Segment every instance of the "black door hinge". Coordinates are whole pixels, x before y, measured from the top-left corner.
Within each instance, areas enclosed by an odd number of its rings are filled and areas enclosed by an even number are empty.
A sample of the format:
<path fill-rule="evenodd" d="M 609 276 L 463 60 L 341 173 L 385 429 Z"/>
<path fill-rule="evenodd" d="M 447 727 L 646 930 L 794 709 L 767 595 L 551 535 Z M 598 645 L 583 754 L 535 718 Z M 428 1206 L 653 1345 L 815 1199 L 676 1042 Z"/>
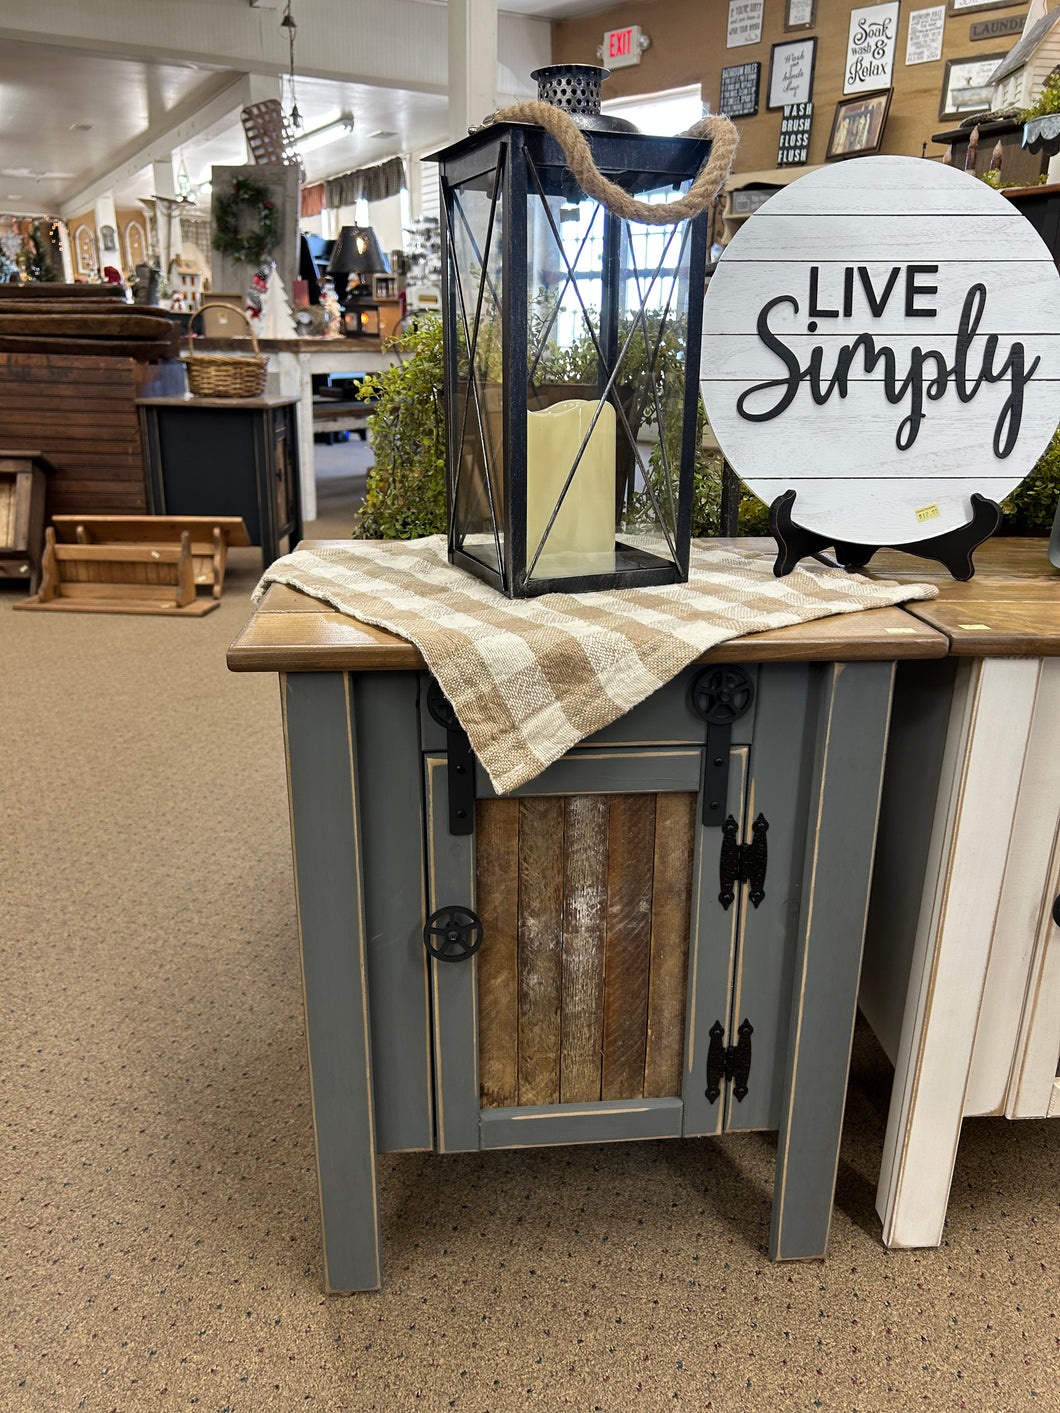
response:
<path fill-rule="evenodd" d="M 724 909 L 728 909 L 735 897 L 735 888 L 738 883 L 750 884 L 748 897 L 756 909 L 765 897 L 764 885 L 768 863 L 768 850 L 766 838 L 769 825 L 761 811 L 752 824 L 752 840 L 743 844 L 737 842 L 739 826 L 735 818 L 729 814 L 722 827 L 723 835 L 719 860 L 720 901 Z"/>
<path fill-rule="evenodd" d="M 716 1020 L 709 1031 L 710 1040 L 707 1059 L 707 1086 L 705 1094 L 711 1104 L 716 1102 L 720 1096 L 723 1082 L 731 1082 L 733 1098 L 741 1102 L 748 1092 L 748 1082 L 751 1063 L 751 1036 L 754 1028 L 746 1017 L 737 1029 L 738 1041 L 735 1046 L 724 1044 L 724 1027 L 720 1020 Z"/>
<path fill-rule="evenodd" d="M 475 770 L 475 757 L 467 736 L 461 726 L 451 705 L 436 681 L 432 679 L 427 692 L 427 707 L 432 718 L 447 730 L 447 760 L 449 832 L 454 835 L 470 835 L 474 830 Z"/>

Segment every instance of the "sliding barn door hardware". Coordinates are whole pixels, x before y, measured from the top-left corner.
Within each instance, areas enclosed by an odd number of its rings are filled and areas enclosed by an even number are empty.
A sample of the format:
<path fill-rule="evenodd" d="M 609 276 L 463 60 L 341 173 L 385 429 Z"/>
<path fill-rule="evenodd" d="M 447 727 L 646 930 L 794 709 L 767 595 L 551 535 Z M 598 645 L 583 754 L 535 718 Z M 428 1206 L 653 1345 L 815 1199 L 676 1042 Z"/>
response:
<path fill-rule="evenodd" d="M 454 835 L 470 835 L 474 829 L 475 757 L 466 734 L 460 725 L 453 708 L 436 681 L 432 679 L 427 691 L 427 707 L 432 718 L 447 730 L 447 756 L 449 832 Z"/>
<path fill-rule="evenodd" d="M 754 701 L 754 681 L 740 666 L 720 666 L 704 669 L 694 680 L 691 690 L 692 707 L 707 724 L 706 741 L 706 760 L 703 785 L 702 824 L 709 827 L 722 826 L 726 811 L 732 724 L 749 711 Z"/>
<path fill-rule="evenodd" d="M 449 906 L 439 909 L 431 914 L 423 928 L 423 939 L 427 952 L 439 961 L 456 962 L 467 960 L 479 950 L 483 940 L 483 923 L 473 910 L 459 906 Z"/>
<path fill-rule="evenodd" d="M 728 816 L 722 827 L 723 836 L 719 859 L 719 901 L 726 911 L 734 900 L 737 883 L 750 884 L 748 897 L 756 909 L 765 897 L 764 884 L 767 870 L 768 852 L 766 837 L 769 825 L 761 811 L 752 824 L 752 840 L 742 844 L 738 842 L 739 823 L 732 815 Z"/>
<path fill-rule="evenodd" d="M 754 1028 L 746 1017 L 737 1029 L 738 1040 L 735 1046 L 724 1044 L 725 1029 L 720 1020 L 716 1020 L 709 1031 L 710 1040 L 707 1058 L 707 1087 L 704 1093 L 710 1103 L 715 1103 L 721 1095 L 723 1082 L 733 1082 L 732 1095 L 739 1102 L 748 1094 L 748 1082 L 751 1063 L 751 1036 Z"/>

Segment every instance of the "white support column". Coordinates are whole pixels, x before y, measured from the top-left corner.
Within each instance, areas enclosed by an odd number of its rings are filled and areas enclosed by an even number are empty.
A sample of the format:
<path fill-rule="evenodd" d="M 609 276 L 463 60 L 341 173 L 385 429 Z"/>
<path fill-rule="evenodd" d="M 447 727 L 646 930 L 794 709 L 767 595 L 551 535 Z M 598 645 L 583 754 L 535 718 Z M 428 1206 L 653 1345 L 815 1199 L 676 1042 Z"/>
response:
<path fill-rule="evenodd" d="M 466 136 L 469 127 L 477 125 L 497 107 L 498 20 L 496 0 L 447 0 L 448 46 L 448 72 L 450 141 Z"/>
<path fill-rule="evenodd" d="M 160 263 L 162 277 L 168 284 L 170 261 L 181 253 L 182 248 L 178 208 L 170 204 L 177 196 L 173 158 L 171 157 L 152 160 L 153 195 L 163 199 L 155 204 L 155 214 L 158 234 Z"/>
<path fill-rule="evenodd" d="M 101 278 L 105 267 L 109 265 L 120 270 L 122 265 L 121 253 L 119 246 L 118 227 L 113 192 L 106 192 L 97 196 L 94 205 L 100 272 Z M 105 244 L 104 231 L 109 232 L 108 239 L 112 242 L 108 248 Z"/>
<path fill-rule="evenodd" d="M 58 227 L 59 243 L 63 268 L 63 278 L 65 283 L 72 284 L 75 280 L 73 261 L 71 251 L 69 230 L 65 221 L 59 220 Z"/>

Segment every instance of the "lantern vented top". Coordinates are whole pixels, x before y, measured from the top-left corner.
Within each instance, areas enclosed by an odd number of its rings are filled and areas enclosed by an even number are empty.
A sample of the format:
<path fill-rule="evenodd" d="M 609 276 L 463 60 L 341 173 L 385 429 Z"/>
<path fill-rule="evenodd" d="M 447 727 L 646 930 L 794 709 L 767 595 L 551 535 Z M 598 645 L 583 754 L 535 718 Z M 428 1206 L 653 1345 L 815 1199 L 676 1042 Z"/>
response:
<path fill-rule="evenodd" d="M 546 66 L 533 71 L 530 76 L 538 85 L 538 99 L 568 114 L 579 127 L 593 130 L 638 133 L 637 126 L 625 119 L 601 113 L 601 83 L 610 76 L 610 71 L 596 65 L 571 63 Z"/>

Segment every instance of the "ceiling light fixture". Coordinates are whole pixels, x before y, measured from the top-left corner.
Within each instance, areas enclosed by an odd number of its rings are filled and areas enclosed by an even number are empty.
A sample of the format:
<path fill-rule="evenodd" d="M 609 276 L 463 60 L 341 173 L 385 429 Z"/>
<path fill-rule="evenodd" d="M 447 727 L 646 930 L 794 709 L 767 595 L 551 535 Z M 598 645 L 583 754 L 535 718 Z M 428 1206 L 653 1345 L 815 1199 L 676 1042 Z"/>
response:
<path fill-rule="evenodd" d="M 329 144 L 353 132 L 355 124 L 354 115 L 349 112 L 344 112 L 336 119 L 298 137 L 296 143 L 298 151 L 303 154 Z"/>
<path fill-rule="evenodd" d="M 302 126 L 302 117 L 297 106 L 295 91 L 295 42 L 297 31 L 297 26 L 291 11 L 292 0 L 286 0 L 284 16 L 279 25 L 287 31 L 289 46 L 289 72 L 288 77 L 290 89 L 291 108 L 288 116 L 292 131 L 296 132 Z"/>

